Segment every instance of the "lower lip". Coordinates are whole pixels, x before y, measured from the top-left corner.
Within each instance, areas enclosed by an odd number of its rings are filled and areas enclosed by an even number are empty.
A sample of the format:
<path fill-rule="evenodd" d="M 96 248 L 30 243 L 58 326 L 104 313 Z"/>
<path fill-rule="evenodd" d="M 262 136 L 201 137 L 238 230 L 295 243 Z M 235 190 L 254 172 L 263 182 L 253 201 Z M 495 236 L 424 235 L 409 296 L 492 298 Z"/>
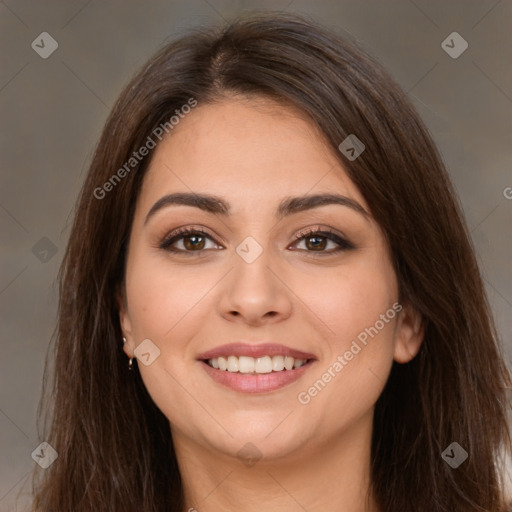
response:
<path fill-rule="evenodd" d="M 310 360 L 300 368 L 264 374 L 244 374 L 236 372 L 230 372 L 226 370 L 221 370 L 213 368 L 204 361 L 200 361 L 208 375 L 215 381 L 238 392 L 249 393 L 259 393 L 270 392 L 281 388 L 297 380 L 310 368 L 314 361 Z"/>

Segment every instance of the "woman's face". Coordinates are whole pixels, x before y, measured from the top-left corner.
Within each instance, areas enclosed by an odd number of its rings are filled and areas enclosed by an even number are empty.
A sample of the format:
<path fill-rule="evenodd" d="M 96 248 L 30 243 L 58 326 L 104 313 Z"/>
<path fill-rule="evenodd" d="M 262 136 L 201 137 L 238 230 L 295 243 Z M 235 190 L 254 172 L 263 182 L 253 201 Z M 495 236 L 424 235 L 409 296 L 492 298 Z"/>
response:
<path fill-rule="evenodd" d="M 178 437 L 217 455 L 243 456 L 248 447 L 268 459 L 304 454 L 364 426 L 371 425 L 374 404 L 382 391 L 393 361 L 406 362 L 416 354 L 420 341 L 418 318 L 404 305 L 398 304 L 398 284 L 385 239 L 362 196 L 310 123 L 286 107 L 255 98 L 251 100 L 229 99 L 213 105 L 197 105 L 156 148 L 139 196 L 130 237 L 126 274 L 126 303 L 120 310 L 122 329 L 128 340 L 124 349 L 129 357 L 135 357 L 149 395 L 169 420 L 175 441 Z M 186 195 L 188 204 L 167 197 L 177 193 Z M 331 196 L 332 200 L 310 199 L 314 196 Z M 186 228 L 196 233 L 179 234 Z"/>

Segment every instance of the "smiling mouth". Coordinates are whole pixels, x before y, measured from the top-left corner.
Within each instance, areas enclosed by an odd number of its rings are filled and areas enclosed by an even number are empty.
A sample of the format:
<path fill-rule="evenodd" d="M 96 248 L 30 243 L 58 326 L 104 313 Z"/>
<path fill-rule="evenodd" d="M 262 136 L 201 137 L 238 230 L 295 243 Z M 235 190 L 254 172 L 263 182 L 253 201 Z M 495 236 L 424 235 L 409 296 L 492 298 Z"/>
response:
<path fill-rule="evenodd" d="M 247 356 L 233 356 L 220 357 L 202 360 L 212 368 L 232 373 L 247 374 L 264 374 L 293 371 L 300 368 L 314 360 L 312 359 L 300 359 L 289 356 L 284 356 L 280 355 L 259 357 L 255 358 Z"/>

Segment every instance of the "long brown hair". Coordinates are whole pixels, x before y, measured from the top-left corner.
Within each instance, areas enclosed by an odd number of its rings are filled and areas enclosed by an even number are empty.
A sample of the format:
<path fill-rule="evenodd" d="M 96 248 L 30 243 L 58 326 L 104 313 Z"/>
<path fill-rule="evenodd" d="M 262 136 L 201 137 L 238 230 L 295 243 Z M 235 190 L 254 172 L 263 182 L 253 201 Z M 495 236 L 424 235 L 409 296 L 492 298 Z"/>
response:
<path fill-rule="evenodd" d="M 432 139 L 403 92 L 378 63 L 351 42 L 305 17 L 273 12 L 241 16 L 224 27 L 200 28 L 163 47 L 125 88 L 107 120 L 78 201 L 72 231 L 59 275 L 60 291 L 59 318 L 54 354 L 53 387 L 41 398 L 40 413 L 52 410 L 49 431 L 40 437 L 56 449 L 59 458 L 46 470 L 37 469 L 34 480 L 34 511 L 182 512 L 184 506 L 181 482 L 167 419 L 152 401 L 136 368 L 129 373 L 119 324 L 118 297 L 122 285 L 127 244 L 136 201 L 150 156 L 145 157 L 110 187 L 103 187 L 147 140 L 151 133 L 191 99 L 205 105 L 236 94 L 264 96 L 298 108 L 321 132 L 364 197 L 390 245 L 402 303 L 408 302 L 422 314 L 425 328 L 424 342 L 417 357 L 407 364 L 394 364 L 388 382 L 375 407 L 371 465 L 372 471 L 371 490 L 382 511 L 469 512 L 506 510 L 496 461 L 503 448 L 509 446 L 506 389 L 510 384 L 474 252 L 455 192 Z M 337 147 L 351 133 L 366 144 L 364 154 L 352 161 L 344 157 Z M 454 470 L 440 454 L 454 441 L 468 452 L 468 460 Z"/>

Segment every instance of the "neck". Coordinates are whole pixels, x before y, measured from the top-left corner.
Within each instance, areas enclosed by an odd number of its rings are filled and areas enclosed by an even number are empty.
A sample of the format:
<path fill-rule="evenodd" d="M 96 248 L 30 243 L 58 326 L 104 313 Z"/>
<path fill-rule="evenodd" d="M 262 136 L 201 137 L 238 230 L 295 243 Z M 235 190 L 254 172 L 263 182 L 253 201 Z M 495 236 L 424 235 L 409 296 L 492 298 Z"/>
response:
<path fill-rule="evenodd" d="M 323 443 L 312 441 L 284 458 L 272 459 L 264 456 L 260 460 L 249 462 L 213 449 L 206 449 L 172 427 L 173 440 L 183 485 L 185 500 L 184 512 L 215 512 L 222 510 L 229 512 L 259 512 L 263 509 L 278 510 L 282 512 L 305 510 L 311 512 L 379 512 L 369 493 L 370 475 L 370 450 L 372 419 L 371 415 L 350 426 L 350 431 L 345 430 L 335 438 L 331 437 Z"/>

